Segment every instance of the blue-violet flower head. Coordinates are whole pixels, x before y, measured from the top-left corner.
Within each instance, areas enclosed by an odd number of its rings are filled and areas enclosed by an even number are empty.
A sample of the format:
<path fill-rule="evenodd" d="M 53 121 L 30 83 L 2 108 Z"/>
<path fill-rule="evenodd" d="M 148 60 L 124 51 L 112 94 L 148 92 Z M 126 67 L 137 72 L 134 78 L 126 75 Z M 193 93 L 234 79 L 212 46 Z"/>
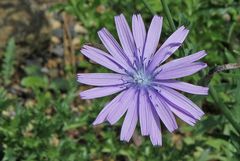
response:
<path fill-rule="evenodd" d="M 139 119 L 139 122 L 142 136 L 149 136 L 153 145 L 162 145 L 161 129 L 160 120 L 171 133 L 178 128 L 175 118 L 175 115 L 190 125 L 194 125 L 205 113 L 189 99 L 177 91 L 181 91 L 193 94 L 204 95 L 208 95 L 208 88 L 194 85 L 175 79 L 191 75 L 208 66 L 205 63 L 197 61 L 207 55 L 205 51 L 201 51 L 185 57 L 173 60 L 163 64 L 181 45 L 190 31 L 183 26 L 179 28 L 158 48 L 159 41 L 163 22 L 163 18 L 159 16 L 154 16 L 147 33 L 141 15 L 133 15 L 132 20 L 132 31 L 130 28 L 123 14 L 115 17 L 116 28 L 121 45 L 117 42 L 107 29 L 103 28 L 97 33 L 108 52 L 86 45 L 81 49 L 82 54 L 97 63 L 117 73 L 104 73 L 78 74 L 78 82 L 97 87 L 81 92 L 80 95 L 82 99 L 90 99 L 102 97 L 117 93 L 119 93 L 115 98 L 106 105 L 97 117 L 93 124 L 96 125 L 107 121 L 111 124 L 115 124 L 126 112 L 126 115 L 121 130 L 120 139 L 128 142 L 132 136 Z"/>

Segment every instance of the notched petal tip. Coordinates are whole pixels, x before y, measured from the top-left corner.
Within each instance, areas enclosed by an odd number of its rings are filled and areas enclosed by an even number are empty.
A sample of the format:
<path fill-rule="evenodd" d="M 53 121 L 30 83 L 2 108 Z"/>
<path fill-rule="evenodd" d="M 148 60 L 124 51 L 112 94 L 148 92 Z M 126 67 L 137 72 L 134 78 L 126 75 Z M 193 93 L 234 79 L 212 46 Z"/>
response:
<path fill-rule="evenodd" d="M 76 80 L 80 83 L 81 83 L 80 80 L 81 74 L 79 72 L 76 76 Z"/>
<path fill-rule="evenodd" d="M 137 19 L 141 21 L 143 22 L 141 23 L 144 23 L 142 18 L 141 14 L 137 14 Z"/>
<path fill-rule="evenodd" d="M 164 18 L 162 16 L 155 14 L 153 18 L 157 18 L 162 20 Z"/>
<path fill-rule="evenodd" d="M 114 20 L 117 21 L 120 17 L 121 19 L 121 14 L 119 15 L 114 16 Z"/>
<path fill-rule="evenodd" d="M 85 46 L 87 45 L 83 45 L 80 50 L 80 51 L 83 55 L 83 52 L 87 50 Z"/>
<path fill-rule="evenodd" d="M 114 15 L 114 21 L 116 21 L 116 20 L 119 16 L 120 15 L 116 15 L 115 17 Z"/>
<path fill-rule="evenodd" d="M 209 92 L 209 88 L 207 87 L 205 87 L 206 91 L 207 96 Z"/>
<path fill-rule="evenodd" d="M 208 66 L 207 63 L 202 62 L 198 62 L 202 64 L 203 68 L 202 69 L 206 68 Z"/>
<path fill-rule="evenodd" d="M 103 121 L 100 121 L 97 119 L 96 118 L 92 124 L 93 126 L 97 126 L 103 123 Z"/>
<path fill-rule="evenodd" d="M 81 92 L 80 91 L 79 95 L 81 99 L 86 99 L 88 98 L 85 98 L 84 94 Z"/>
<path fill-rule="evenodd" d="M 123 137 L 124 138 L 120 137 L 120 141 L 122 141 L 127 143 L 131 140 L 130 139 Z"/>
<path fill-rule="evenodd" d="M 97 31 L 98 37 L 99 35 L 99 38 L 102 33 L 107 31 L 108 30 L 104 27 L 102 28 L 101 29 Z"/>
<path fill-rule="evenodd" d="M 185 27 L 186 26 L 182 26 L 177 30 L 181 30 L 180 31 L 183 35 L 181 36 L 186 37 L 187 36 L 190 31 L 190 30 Z M 182 41 L 181 43 L 183 43 Z M 185 38 L 184 37 L 184 39 L 185 39 Z"/>
<path fill-rule="evenodd" d="M 91 124 L 94 126 L 96 126 L 100 124 L 101 123 L 96 122 L 96 120 Z"/>
<path fill-rule="evenodd" d="M 125 17 L 123 13 L 119 14 L 120 15 L 118 16 Z"/>
<path fill-rule="evenodd" d="M 82 73 L 77 73 L 77 78 L 81 77 L 82 75 Z"/>
<path fill-rule="evenodd" d="M 201 58 L 205 57 L 205 56 L 209 54 L 204 50 L 200 50 L 202 51 L 198 51 L 204 54 L 202 56 Z"/>
<path fill-rule="evenodd" d="M 176 124 L 172 129 L 168 129 L 169 132 L 173 133 L 178 129 L 178 125 Z"/>
<path fill-rule="evenodd" d="M 200 109 L 198 109 L 198 115 L 193 117 L 196 119 L 196 121 L 197 123 L 197 119 L 198 120 L 202 120 L 200 119 L 206 114 Z"/>
<path fill-rule="evenodd" d="M 183 30 L 187 28 L 183 25 L 181 26 L 176 30 Z"/>
<path fill-rule="evenodd" d="M 206 50 L 200 50 L 203 52 L 207 55 L 207 54 Z"/>
<path fill-rule="evenodd" d="M 187 34 L 191 31 L 190 30 L 186 28 L 182 31 L 186 32 L 184 33 Z"/>
<path fill-rule="evenodd" d="M 80 50 L 85 49 L 89 49 L 91 46 L 87 44 L 84 44 L 81 48 Z"/>
<path fill-rule="evenodd" d="M 117 122 L 115 121 L 114 121 L 108 117 L 107 116 L 107 121 L 108 121 L 110 125 L 113 125 Z"/>
<path fill-rule="evenodd" d="M 209 89 L 208 87 L 202 87 L 202 89 L 201 93 L 202 91 L 201 95 L 208 95 Z"/>
<path fill-rule="evenodd" d="M 88 53 L 90 49 L 91 50 L 93 47 L 87 44 L 85 44 L 81 47 L 80 51 L 84 56 L 87 51 Z"/>
<path fill-rule="evenodd" d="M 181 26 L 176 30 L 180 30 L 184 31 L 189 32 L 189 29 L 188 29 L 183 25 Z"/>
<path fill-rule="evenodd" d="M 162 146 L 162 142 L 152 142 L 152 145 L 155 147 L 161 147 Z"/>
<path fill-rule="evenodd" d="M 153 146 L 156 147 L 162 146 L 162 140 L 161 136 L 156 136 L 150 135 L 150 140 Z"/>
<path fill-rule="evenodd" d="M 200 108 L 199 111 L 199 121 L 205 114 Z"/>
<path fill-rule="evenodd" d="M 154 15 L 154 18 L 153 16 L 152 21 L 158 22 L 159 24 L 159 22 L 162 23 L 163 21 L 163 17 L 158 15 Z"/>

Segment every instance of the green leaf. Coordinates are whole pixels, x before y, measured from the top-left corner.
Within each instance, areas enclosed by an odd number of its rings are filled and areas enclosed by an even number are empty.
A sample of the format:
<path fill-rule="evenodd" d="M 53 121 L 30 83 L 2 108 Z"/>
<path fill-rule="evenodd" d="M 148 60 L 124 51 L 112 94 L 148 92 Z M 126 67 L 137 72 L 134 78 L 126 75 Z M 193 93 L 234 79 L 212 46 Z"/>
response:
<path fill-rule="evenodd" d="M 15 53 L 15 40 L 14 38 L 10 38 L 7 45 L 6 50 L 4 54 L 4 58 L 2 68 L 2 75 L 4 76 L 2 76 L 4 80 L 4 84 L 9 84 L 11 79 L 11 77 L 14 73 Z"/>
<path fill-rule="evenodd" d="M 48 85 L 48 79 L 44 77 L 36 76 L 30 76 L 23 78 L 21 82 L 21 85 L 28 88 L 46 88 Z"/>

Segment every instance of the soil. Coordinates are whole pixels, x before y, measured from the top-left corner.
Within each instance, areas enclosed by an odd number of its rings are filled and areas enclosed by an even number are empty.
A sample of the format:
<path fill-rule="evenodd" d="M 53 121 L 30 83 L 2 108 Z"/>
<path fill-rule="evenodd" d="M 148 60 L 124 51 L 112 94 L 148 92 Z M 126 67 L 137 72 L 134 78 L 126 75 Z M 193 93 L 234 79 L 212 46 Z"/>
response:
<path fill-rule="evenodd" d="M 74 67 L 78 61 L 84 59 L 79 54 L 75 54 L 79 51 L 81 42 L 80 41 L 81 36 L 87 33 L 87 31 L 76 18 L 64 12 L 53 13 L 48 10 L 57 3 L 66 3 L 67 0 L 0 0 L 0 64 L 2 64 L 7 43 L 10 38 L 14 37 L 16 43 L 15 58 L 15 72 L 14 77 L 9 86 L 11 91 L 20 95 L 24 93 L 24 89 L 20 86 L 20 80 L 28 74 L 25 72 L 25 68 L 32 65 L 40 67 L 42 73 L 47 75 L 50 79 L 66 76 L 66 67 L 70 66 Z M 70 71 L 74 73 L 76 71 Z"/>
<path fill-rule="evenodd" d="M 58 3 L 63 3 L 67 1 L 65 0 L 1 0 L 0 2 L 0 55 L 1 61 L 5 51 L 6 45 L 10 37 L 14 37 L 16 44 L 16 57 L 17 61 L 16 65 L 21 66 L 27 64 L 38 64 L 44 67 L 49 68 L 54 68 L 58 67 L 59 63 L 71 65 L 77 61 L 73 58 L 74 52 L 80 48 L 80 36 L 88 31 L 73 17 L 63 12 L 55 13 L 49 12 L 50 7 Z M 67 60 L 61 60 L 65 58 Z"/>

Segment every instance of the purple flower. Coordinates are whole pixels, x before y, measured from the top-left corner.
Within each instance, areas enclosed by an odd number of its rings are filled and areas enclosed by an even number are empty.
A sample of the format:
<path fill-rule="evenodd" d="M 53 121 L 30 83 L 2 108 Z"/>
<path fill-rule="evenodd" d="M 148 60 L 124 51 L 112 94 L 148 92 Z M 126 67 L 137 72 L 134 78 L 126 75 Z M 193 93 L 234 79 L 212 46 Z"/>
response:
<path fill-rule="evenodd" d="M 106 96 L 120 92 L 114 99 L 105 106 L 96 119 L 93 124 L 96 125 L 107 121 L 111 124 L 115 124 L 126 112 L 126 114 L 121 131 L 120 140 L 129 141 L 132 136 L 138 121 L 139 120 L 142 135 L 145 136 L 149 135 L 153 145 L 162 145 L 160 120 L 171 133 L 178 128 L 175 118 L 177 116 L 188 124 L 193 125 L 204 115 L 204 112 L 190 100 L 180 93 L 175 90 L 177 90 L 193 94 L 204 95 L 208 95 L 208 88 L 194 85 L 174 79 L 191 75 L 207 67 L 207 64 L 197 61 L 207 55 L 205 51 L 201 51 L 185 57 L 173 60 L 163 64 L 181 45 L 188 34 L 189 31 L 183 26 L 177 29 L 162 45 L 158 50 L 157 48 L 162 28 L 163 18 L 159 16 L 154 16 L 147 33 L 141 15 L 133 15 L 132 20 L 132 32 L 125 18 L 122 14 L 115 17 L 116 26 L 121 45 L 117 42 L 107 29 L 103 28 L 98 33 L 99 37 L 110 54 L 90 46 L 84 45 L 81 51 L 85 56 L 97 63 L 117 73 L 102 73 L 78 74 L 78 82 L 89 85 L 99 86 L 79 93 L 82 99 L 92 99 Z"/>

